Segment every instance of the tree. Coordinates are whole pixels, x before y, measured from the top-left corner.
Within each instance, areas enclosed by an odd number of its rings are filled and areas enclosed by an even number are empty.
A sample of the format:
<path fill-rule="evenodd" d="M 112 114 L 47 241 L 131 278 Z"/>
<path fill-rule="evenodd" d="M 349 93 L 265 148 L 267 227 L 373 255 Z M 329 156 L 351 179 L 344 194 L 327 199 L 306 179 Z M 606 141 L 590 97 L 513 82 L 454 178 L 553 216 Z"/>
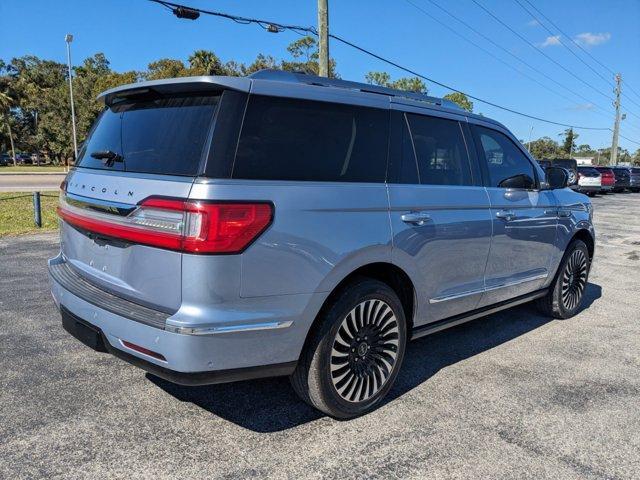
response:
<path fill-rule="evenodd" d="M 558 143 L 549 137 L 543 137 L 533 141 L 528 144 L 528 148 L 531 155 L 538 159 L 552 159 L 564 156 L 561 148 Z"/>
<path fill-rule="evenodd" d="M 274 57 L 268 55 L 258 54 L 255 60 L 248 66 L 243 65 L 241 64 L 238 75 L 243 76 L 249 75 L 258 71 L 265 69 L 279 69 L 280 67 L 277 61 Z"/>
<path fill-rule="evenodd" d="M 638 148 L 634 154 L 634 155 L 632 160 L 634 165 L 640 166 L 640 148 Z"/>
<path fill-rule="evenodd" d="M 365 80 L 367 83 L 390 88 L 420 93 L 427 94 L 428 89 L 425 83 L 419 77 L 404 77 L 391 82 L 391 76 L 386 72 L 369 71 L 365 76 Z"/>
<path fill-rule="evenodd" d="M 198 50 L 188 57 L 190 69 L 190 75 L 223 75 L 227 74 L 227 71 L 218 57 L 213 52 L 205 50 Z"/>
<path fill-rule="evenodd" d="M 280 69 L 288 71 L 301 72 L 318 75 L 319 71 L 318 55 L 318 48 L 317 41 L 314 37 L 306 36 L 289 44 L 287 50 L 293 58 L 291 61 L 283 60 L 280 65 Z M 329 77 L 337 78 L 336 67 L 336 62 L 333 58 L 329 58 Z"/>
<path fill-rule="evenodd" d="M 73 150 L 71 136 L 71 121 L 69 111 L 69 94 L 67 78 L 67 67 L 63 64 L 47 60 L 43 60 L 31 55 L 12 59 L 8 69 L 9 75 L 13 80 L 16 104 L 12 112 L 16 127 L 19 131 L 16 135 L 18 149 L 24 151 L 35 151 L 42 152 L 56 162 L 64 158 L 69 158 Z M 38 119 L 37 125 L 35 119 L 36 114 Z"/>
<path fill-rule="evenodd" d="M 565 137 L 563 143 L 563 150 L 567 155 L 571 155 L 571 154 L 576 148 L 575 140 L 580 136 L 574 132 L 572 128 L 568 128 L 560 136 L 564 135 Z"/>
<path fill-rule="evenodd" d="M 153 80 L 188 76 L 189 72 L 182 61 L 173 59 L 164 58 L 151 63 L 148 66 L 147 72 L 142 73 L 142 77 L 146 80 Z"/>
<path fill-rule="evenodd" d="M 469 112 L 473 112 L 473 103 L 464 93 L 458 92 L 454 92 L 444 96 L 443 98 L 451 101 L 455 103 L 463 109 Z"/>
<path fill-rule="evenodd" d="M 16 158 L 12 130 L 11 128 L 9 112 L 14 102 L 13 98 L 6 92 L 0 92 L 0 112 L 6 124 L 11 147 L 12 154 L 14 166 L 16 165 Z"/>

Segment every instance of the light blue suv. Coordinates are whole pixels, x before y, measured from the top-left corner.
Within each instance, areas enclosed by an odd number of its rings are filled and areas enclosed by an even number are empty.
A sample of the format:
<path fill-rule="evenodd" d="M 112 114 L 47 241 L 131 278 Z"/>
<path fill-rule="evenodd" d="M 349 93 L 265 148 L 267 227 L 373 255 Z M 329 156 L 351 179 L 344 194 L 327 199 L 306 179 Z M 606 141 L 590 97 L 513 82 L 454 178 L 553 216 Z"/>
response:
<path fill-rule="evenodd" d="M 590 199 L 567 188 L 565 170 L 551 166 L 544 172 L 509 131 L 498 122 L 460 110 L 445 100 L 363 84 L 284 72 L 262 71 L 248 78 L 206 76 L 147 82 L 116 88 L 101 95 L 106 106 L 81 149 L 78 165 L 67 177 L 60 199 L 61 253 L 48 263 L 53 292 L 65 330 L 96 350 L 107 351 L 158 376 L 180 384 L 195 385 L 290 374 L 293 387 L 305 401 L 334 417 L 349 418 L 372 410 L 391 389 L 402 362 L 407 341 L 521 303 L 536 300 L 547 315 L 569 318 L 579 310 L 595 248 Z"/>

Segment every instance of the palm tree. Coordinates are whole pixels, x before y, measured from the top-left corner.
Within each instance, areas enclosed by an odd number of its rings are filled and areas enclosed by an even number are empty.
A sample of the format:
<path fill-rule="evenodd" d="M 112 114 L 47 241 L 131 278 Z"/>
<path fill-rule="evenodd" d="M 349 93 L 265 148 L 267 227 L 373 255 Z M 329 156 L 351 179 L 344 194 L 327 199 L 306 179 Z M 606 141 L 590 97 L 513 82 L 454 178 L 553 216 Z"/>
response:
<path fill-rule="evenodd" d="M 10 141 L 11 148 L 14 166 L 17 166 L 13 137 L 10 123 L 8 114 L 10 109 L 14 102 L 13 98 L 6 92 L 0 92 L 0 110 L 7 126 L 8 133 Z"/>
<path fill-rule="evenodd" d="M 201 74 L 208 75 L 219 75 L 224 73 L 224 69 L 219 58 L 211 51 L 203 50 L 198 50 L 188 57 L 190 68 Z"/>

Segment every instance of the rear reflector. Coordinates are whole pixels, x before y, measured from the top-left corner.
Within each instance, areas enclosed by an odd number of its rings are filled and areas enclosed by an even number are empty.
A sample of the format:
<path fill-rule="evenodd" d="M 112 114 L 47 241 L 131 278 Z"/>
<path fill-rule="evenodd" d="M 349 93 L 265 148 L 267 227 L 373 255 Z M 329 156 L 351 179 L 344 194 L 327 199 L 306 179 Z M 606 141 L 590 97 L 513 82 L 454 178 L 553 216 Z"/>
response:
<path fill-rule="evenodd" d="M 191 253 L 214 254 L 228 254 L 239 253 L 249 246 L 271 223 L 273 216 L 273 206 L 266 202 L 237 203 L 233 202 L 213 202 L 154 197 L 147 198 L 134 210 L 126 216 L 114 215 L 76 207 L 67 203 L 63 194 L 57 214 L 65 221 L 79 228 L 102 235 L 141 244 Z"/>
<path fill-rule="evenodd" d="M 120 340 L 122 344 L 126 347 L 130 349 L 138 352 L 152 357 L 162 361 L 166 361 L 166 359 L 163 355 L 140 346 L 126 341 L 124 340 Z"/>

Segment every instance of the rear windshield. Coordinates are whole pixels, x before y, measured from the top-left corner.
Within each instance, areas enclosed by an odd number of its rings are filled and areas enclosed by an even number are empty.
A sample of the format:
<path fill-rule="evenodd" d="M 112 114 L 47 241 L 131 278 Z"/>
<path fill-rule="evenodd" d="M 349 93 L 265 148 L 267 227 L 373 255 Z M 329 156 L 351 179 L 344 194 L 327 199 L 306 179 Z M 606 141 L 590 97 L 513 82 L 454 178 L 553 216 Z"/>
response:
<path fill-rule="evenodd" d="M 127 100 L 107 108 L 102 112 L 89 136 L 80 151 L 78 165 L 88 168 L 159 174 L 192 176 L 197 174 L 214 113 L 220 97 L 213 96 L 184 96 L 166 97 L 136 101 Z"/>
<path fill-rule="evenodd" d="M 554 160 L 554 165 L 560 166 L 565 168 L 569 168 L 576 169 L 577 167 L 577 163 L 576 161 L 566 160 Z"/>

